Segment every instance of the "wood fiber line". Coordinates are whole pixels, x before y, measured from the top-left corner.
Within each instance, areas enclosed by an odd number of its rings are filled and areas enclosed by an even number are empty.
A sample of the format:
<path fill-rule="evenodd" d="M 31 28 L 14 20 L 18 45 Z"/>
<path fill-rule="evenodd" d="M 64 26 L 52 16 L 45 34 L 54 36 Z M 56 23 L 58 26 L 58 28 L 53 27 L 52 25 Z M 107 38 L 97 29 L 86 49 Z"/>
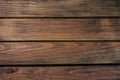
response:
<path fill-rule="evenodd" d="M 17 41 L 22 40 L 22 41 L 27 40 L 120 40 L 120 19 L 105 19 L 97 18 L 91 19 L 92 18 L 88 19 L 1 19 L 0 22 L 0 41 L 9 40 Z"/>
<path fill-rule="evenodd" d="M 100 67 L 99 66 L 95 67 L 91 66 L 89 67 L 85 66 L 87 67 L 0 67 L 0 80 L 120 80 L 120 67 L 118 66 L 102 67 L 104 66 Z"/>
<path fill-rule="evenodd" d="M 120 16 L 120 1 L 118 0 L 0 0 L 0 17 L 90 17 L 103 16 L 101 17 L 108 16 Z"/>
<path fill-rule="evenodd" d="M 111 63 L 115 64 L 120 62 L 120 42 L 20 42 L 22 43 L 16 42 L 12 42 L 14 43 L 0 43 L 0 65 L 33 65 L 54 64 L 98 64 Z"/>

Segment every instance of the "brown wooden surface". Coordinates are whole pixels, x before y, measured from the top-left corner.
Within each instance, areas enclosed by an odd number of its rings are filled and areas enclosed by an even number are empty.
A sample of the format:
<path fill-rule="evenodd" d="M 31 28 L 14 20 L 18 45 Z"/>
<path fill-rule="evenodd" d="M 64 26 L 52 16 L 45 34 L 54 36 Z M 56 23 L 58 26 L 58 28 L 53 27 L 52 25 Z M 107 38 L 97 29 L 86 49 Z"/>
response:
<path fill-rule="evenodd" d="M 105 16 L 120 16 L 120 1 L 118 0 L 0 0 L 0 17 L 88 17 Z"/>
<path fill-rule="evenodd" d="M 0 39 L 1 41 L 8 40 L 24 40 L 22 41 L 27 40 L 120 40 L 120 19 L 107 19 L 95 18 L 91 19 L 91 18 L 89 19 L 0 19 Z"/>
<path fill-rule="evenodd" d="M 96 64 L 113 63 L 119 63 L 120 61 L 120 42 L 19 42 L 9 42 L 5 43 L 0 43 L 0 65 L 6 65 L 10 64 L 13 65 L 17 64 L 22 65 L 20 64 L 28 65 L 32 65 L 41 64 L 39 65 L 46 64 Z"/>
<path fill-rule="evenodd" d="M 85 66 L 81 67 L 83 66 L 79 67 L 0 67 L 0 80 L 120 80 L 120 67 L 118 66 L 108 66 L 110 67 L 103 66 L 99 67 L 101 66 L 89 66 L 83 67 Z"/>
<path fill-rule="evenodd" d="M 0 0 L 0 80 L 120 80 L 120 65 L 106 65 L 109 64 L 120 64 L 120 19 L 116 17 L 120 17 L 120 0 Z M 92 17 L 90 18 L 82 18 L 84 17 Z M 78 64 L 80 66 L 74 66 Z M 67 66 L 71 64 L 73 66 Z M 38 67 L 35 65 L 39 65 Z"/>

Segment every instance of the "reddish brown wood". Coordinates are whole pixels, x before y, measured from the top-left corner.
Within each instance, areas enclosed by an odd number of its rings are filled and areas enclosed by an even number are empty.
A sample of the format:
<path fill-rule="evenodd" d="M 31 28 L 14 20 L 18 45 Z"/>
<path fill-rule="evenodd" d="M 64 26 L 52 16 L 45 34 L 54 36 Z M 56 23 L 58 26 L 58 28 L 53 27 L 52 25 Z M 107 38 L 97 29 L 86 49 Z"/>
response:
<path fill-rule="evenodd" d="M 120 78 L 120 67 L 118 66 L 93 66 L 95 67 L 91 66 L 85 66 L 87 67 L 83 66 L 84 67 L 80 66 L 82 67 L 1 67 L 0 70 L 0 80 L 119 80 Z"/>

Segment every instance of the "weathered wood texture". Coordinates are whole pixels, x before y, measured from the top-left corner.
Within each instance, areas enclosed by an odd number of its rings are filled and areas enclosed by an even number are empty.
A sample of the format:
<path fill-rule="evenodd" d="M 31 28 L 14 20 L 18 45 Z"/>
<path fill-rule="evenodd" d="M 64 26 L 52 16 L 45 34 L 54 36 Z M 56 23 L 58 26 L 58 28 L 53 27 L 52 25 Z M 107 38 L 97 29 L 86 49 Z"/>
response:
<path fill-rule="evenodd" d="M 85 17 L 108 16 L 120 16 L 120 1 L 118 0 L 0 0 L 0 17 Z"/>
<path fill-rule="evenodd" d="M 8 43 L 0 43 L 0 65 L 9 65 L 22 64 L 26 65 L 39 64 L 39 65 L 44 64 L 96 64 L 113 63 L 119 63 L 120 61 L 120 42 L 20 42 L 22 43 L 16 42 L 10 42 L 12 43 L 6 42 Z"/>
<path fill-rule="evenodd" d="M 111 66 L 107 67 L 105 66 L 100 67 L 96 66 L 96 67 L 91 66 L 87 67 L 87 66 L 85 67 L 0 67 L 0 80 L 120 80 L 120 66 Z"/>
<path fill-rule="evenodd" d="M 93 19 L 1 19 L 0 22 L 0 39 L 1 41 L 8 40 L 120 40 L 120 19 L 107 19 L 95 18 Z"/>

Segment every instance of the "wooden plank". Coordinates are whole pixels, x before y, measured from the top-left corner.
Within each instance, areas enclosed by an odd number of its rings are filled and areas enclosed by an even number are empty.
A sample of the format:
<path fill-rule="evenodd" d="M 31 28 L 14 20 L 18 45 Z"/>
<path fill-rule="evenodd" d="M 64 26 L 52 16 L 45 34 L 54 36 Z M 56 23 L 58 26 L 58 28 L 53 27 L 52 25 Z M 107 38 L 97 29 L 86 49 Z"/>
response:
<path fill-rule="evenodd" d="M 13 1 L 9 0 L 0 0 L 0 17 L 90 17 L 103 16 L 101 17 L 108 16 L 120 16 L 120 1 L 118 0 L 11 0 Z"/>
<path fill-rule="evenodd" d="M 103 67 L 97 66 L 93 66 L 95 67 L 91 66 L 78 67 L 74 66 L 76 67 L 0 67 L 0 80 L 120 80 L 120 66 L 108 66 L 110 67 L 102 66 Z"/>
<path fill-rule="evenodd" d="M 120 42 L 20 42 L 22 43 L 16 42 L 8 42 L 6 43 L 0 43 L 0 65 L 22 65 L 20 64 L 27 65 L 33 65 L 40 64 L 38 65 L 49 64 L 94 64 L 119 63 L 120 61 Z"/>
<path fill-rule="evenodd" d="M 12 41 L 21 40 L 55 40 L 120 40 L 120 19 L 103 19 L 99 18 L 87 19 L 54 19 L 48 18 L 50 19 L 0 19 L 0 41 L 9 40 L 14 40 Z"/>

